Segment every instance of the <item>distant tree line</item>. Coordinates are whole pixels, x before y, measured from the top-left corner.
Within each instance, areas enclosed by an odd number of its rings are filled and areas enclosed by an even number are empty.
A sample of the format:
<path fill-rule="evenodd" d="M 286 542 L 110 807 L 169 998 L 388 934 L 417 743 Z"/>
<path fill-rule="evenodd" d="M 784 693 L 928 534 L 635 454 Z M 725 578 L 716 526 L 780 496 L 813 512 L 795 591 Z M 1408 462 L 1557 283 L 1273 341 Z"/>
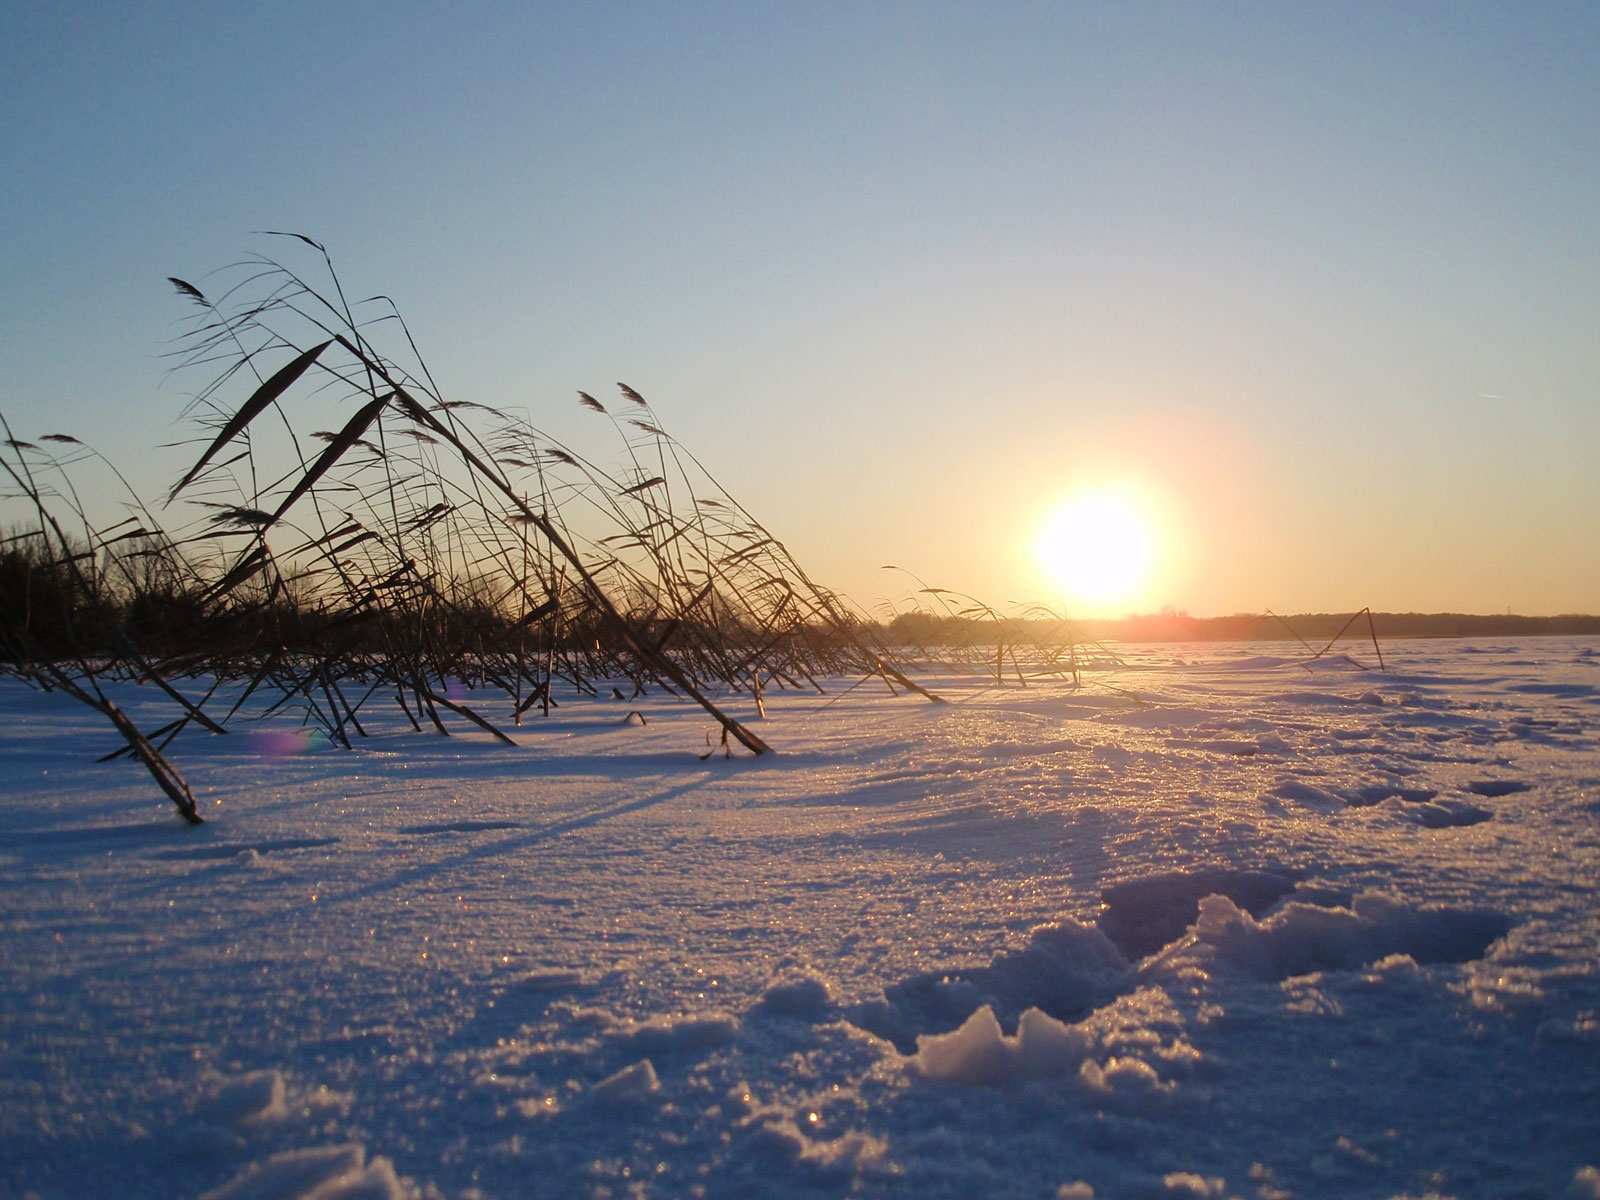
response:
<path fill-rule="evenodd" d="M 1110 641 L 1137 642 L 1295 640 L 1296 633 L 1312 643 L 1333 637 L 1349 622 L 1351 614 L 1309 613 L 1277 617 L 1271 614 L 1239 614 L 1201 619 L 1184 615 L 1143 615 L 1114 620 L 1092 620 L 1080 622 L 1086 633 Z M 1372 619 L 1379 638 L 1554 636 L 1600 635 L 1600 616 L 1568 615 L 1545 617 L 1443 613 L 1404 613 L 1372 612 Z"/>

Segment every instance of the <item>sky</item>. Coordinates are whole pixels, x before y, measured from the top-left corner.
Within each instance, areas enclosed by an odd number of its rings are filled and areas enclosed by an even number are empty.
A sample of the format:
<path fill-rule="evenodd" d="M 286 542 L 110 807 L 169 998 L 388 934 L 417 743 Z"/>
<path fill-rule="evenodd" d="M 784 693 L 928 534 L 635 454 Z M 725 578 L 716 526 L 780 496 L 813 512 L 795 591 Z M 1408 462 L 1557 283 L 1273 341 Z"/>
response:
<path fill-rule="evenodd" d="M 920 579 L 994 604 L 1056 602 L 1085 617 L 1172 607 L 1194 613 L 1345 611 L 1600 612 L 1600 5 L 1594 4 L 497 4 L 13 4 L 0 15 L 0 409 L 19 438 L 64 431 L 94 442 L 154 498 L 188 465 L 180 413 L 198 381 L 170 373 L 170 350 L 192 315 L 165 277 L 198 283 L 252 252 L 293 253 L 259 231 L 292 229 L 325 243 L 350 293 L 393 296 L 446 397 L 527 410 L 535 423 L 604 459 L 607 440 L 575 403 L 578 388 L 608 397 L 623 380 L 817 579 L 880 612 L 905 603 Z M 1068 595 L 1033 548 L 1059 505 L 1083 496 L 1127 496 L 1152 545 L 1144 584 L 1107 600 Z"/>

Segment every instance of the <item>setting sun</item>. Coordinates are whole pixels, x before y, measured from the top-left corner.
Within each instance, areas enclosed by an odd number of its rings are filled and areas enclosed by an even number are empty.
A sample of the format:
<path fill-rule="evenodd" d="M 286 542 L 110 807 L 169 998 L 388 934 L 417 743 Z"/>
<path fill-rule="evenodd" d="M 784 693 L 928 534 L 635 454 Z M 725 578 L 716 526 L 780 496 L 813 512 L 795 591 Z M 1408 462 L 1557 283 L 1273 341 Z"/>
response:
<path fill-rule="evenodd" d="M 1046 519 L 1033 546 L 1036 560 L 1048 578 L 1069 602 L 1091 606 L 1119 605 L 1137 600 L 1149 580 L 1158 553 L 1151 520 L 1138 500 L 1122 491 L 1103 489 L 1076 494 L 1058 505 Z"/>

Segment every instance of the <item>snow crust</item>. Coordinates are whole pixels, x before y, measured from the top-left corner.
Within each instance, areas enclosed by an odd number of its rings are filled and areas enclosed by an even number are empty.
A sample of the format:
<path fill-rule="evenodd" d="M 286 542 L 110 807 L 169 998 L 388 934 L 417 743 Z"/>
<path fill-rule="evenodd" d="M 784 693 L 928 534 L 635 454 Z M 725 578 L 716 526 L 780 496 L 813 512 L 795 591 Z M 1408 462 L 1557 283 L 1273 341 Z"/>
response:
<path fill-rule="evenodd" d="M 1419 909 L 1382 894 L 1370 892 L 1357 896 L 1348 910 L 1291 902 L 1260 923 L 1223 895 L 1209 895 L 1201 901 L 1193 936 L 1227 962 L 1262 979 L 1277 980 L 1322 970 L 1350 971 L 1391 956 L 1403 956 L 1415 962 L 1461 962 L 1480 957 L 1512 924 L 1503 914 L 1488 910 Z"/>
<path fill-rule="evenodd" d="M 984 675 L 927 677 L 947 706 L 831 680 L 828 694 L 768 691 L 762 732 L 779 756 L 698 759 L 711 734 L 702 712 L 666 698 L 567 697 L 503 748 L 469 727 L 442 739 L 374 710 L 357 750 L 340 751 L 284 720 L 221 737 L 186 731 L 169 750 L 207 805 L 207 825 L 191 830 L 126 762 L 98 763 L 110 734 L 62 698 L 0 683 L 0 1196 L 314 1200 L 560 1197 L 1353 1197 L 1600 1197 L 1600 675 L 1593 638 L 1386 646 L 1387 673 L 1224 646 L 1127 648 L 1125 667 L 998 688 Z M 131 686 L 114 698 L 137 719 L 145 695 Z M 621 720 L 647 703 L 648 725 Z"/>
<path fill-rule="evenodd" d="M 400 1183 L 389 1160 L 377 1157 L 368 1163 L 364 1147 L 357 1144 L 282 1151 L 246 1168 L 226 1184 L 203 1194 L 200 1200 L 404 1200 L 409 1190 Z"/>

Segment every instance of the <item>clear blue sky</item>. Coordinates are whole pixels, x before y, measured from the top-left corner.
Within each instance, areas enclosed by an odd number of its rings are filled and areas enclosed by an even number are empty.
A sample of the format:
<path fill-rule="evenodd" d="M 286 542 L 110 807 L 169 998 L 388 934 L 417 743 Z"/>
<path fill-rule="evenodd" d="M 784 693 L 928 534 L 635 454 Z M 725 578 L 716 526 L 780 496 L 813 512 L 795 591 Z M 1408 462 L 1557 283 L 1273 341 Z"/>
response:
<path fill-rule="evenodd" d="M 891 561 L 996 603 L 1048 595 L 1027 548 L 1052 503 L 1097 482 L 1128 483 L 1159 513 L 1167 553 L 1143 606 L 1192 610 L 1600 610 L 1600 4 L 471 4 L 41 4 L 23 0 L 0 15 L 0 408 L 24 438 L 59 429 L 95 440 L 155 495 L 177 470 L 184 387 L 159 356 L 189 314 L 164 277 L 194 279 L 265 246 L 253 231 L 291 228 L 326 242 L 351 292 L 394 296 L 448 397 L 516 406 L 603 456 L 602 430 L 582 422 L 573 394 L 626 381 L 815 575 L 867 604 L 908 590 L 878 566 Z"/>

